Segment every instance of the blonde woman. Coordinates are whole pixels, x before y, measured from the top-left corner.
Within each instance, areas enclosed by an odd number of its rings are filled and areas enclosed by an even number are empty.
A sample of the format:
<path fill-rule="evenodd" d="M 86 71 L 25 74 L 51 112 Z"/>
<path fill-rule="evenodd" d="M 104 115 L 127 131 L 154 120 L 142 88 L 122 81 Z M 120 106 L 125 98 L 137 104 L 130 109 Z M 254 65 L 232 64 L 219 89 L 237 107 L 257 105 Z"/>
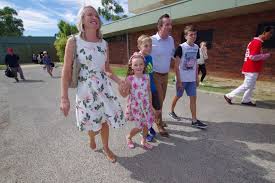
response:
<path fill-rule="evenodd" d="M 90 138 L 90 147 L 94 150 L 96 149 L 95 136 L 100 132 L 103 145 L 104 152 L 109 160 L 113 162 L 116 162 L 116 157 L 113 152 L 109 149 L 108 143 L 109 135 L 109 125 L 115 128 L 121 127 L 125 121 L 123 111 L 117 97 L 113 92 L 111 83 L 109 77 L 122 87 L 126 87 L 126 83 L 113 74 L 110 68 L 108 60 L 108 47 L 106 41 L 102 39 L 100 31 L 101 24 L 99 16 L 96 10 L 91 6 L 86 6 L 81 8 L 78 14 L 78 21 L 77 25 L 79 33 L 76 37 L 77 51 L 77 58 L 81 65 L 81 70 L 80 70 L 76 96 L 76 113 L 77 127 L 82 131 L 87 131 Z M 68 96 L 68 87 L 71 76 L 73 57 L 75 42 L 73 38 L 69 38 L 65 50 L 64 64 L 62 73 L 61 104 L 60 108 L 66 117 L 67 116 L 70 108 L 70 102 Z"/>

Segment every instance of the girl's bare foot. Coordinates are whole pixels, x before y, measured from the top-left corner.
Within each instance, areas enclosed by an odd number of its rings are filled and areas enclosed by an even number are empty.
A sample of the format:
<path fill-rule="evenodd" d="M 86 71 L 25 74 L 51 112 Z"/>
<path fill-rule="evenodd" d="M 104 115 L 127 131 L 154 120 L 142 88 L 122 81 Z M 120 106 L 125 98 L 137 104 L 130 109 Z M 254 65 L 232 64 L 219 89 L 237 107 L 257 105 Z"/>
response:
<path fill-rule="evenodd" d="M 116 157 L 112 151 L 108 148 L 103 148 L 104 153 L 108 159 L 109 160 L 113 163 L 117 162 L 116 161 Z"/>
<path fill-rule="evenodd" d="M 90 147 L 92 150 L 96 150 L 96 145 L 95 138 L 90 138 Z"/>

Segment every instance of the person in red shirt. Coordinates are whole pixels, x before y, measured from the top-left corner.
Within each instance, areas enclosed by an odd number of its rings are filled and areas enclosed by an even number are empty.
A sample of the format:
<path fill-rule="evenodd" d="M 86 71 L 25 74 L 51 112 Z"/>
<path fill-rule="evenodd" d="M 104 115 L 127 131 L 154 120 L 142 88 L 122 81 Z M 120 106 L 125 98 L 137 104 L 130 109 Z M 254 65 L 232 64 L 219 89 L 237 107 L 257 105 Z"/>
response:
<path fill-rule="evenodd" d="M 232 99 L 237 95 L 241 93 L 244 93 L 241 104 L 251 106 L 256 106 L 256 104 L 251 102 L 252 94 L 252 93 L 256 84 L 256 81 L 260 72 L 261 72 L 264 62 L 264 61 L 270 57 L 270 53 L 263 53 L 262 50 L 262 45 L 264 41 L 269 40 L 272 36 L 273 32 L 273 28 L 270 26 L 266 26 L 263 31 L 262 34 L 257 37 L 256 37 L 248 44 L 245 55 L 244 63 L 242 69 L 242 73 L 244 74 L 245 78 L 243 84 L 234 90 L 224 96 L 224 97 L 227 102 L 227 103 L 232 104 Z"/>

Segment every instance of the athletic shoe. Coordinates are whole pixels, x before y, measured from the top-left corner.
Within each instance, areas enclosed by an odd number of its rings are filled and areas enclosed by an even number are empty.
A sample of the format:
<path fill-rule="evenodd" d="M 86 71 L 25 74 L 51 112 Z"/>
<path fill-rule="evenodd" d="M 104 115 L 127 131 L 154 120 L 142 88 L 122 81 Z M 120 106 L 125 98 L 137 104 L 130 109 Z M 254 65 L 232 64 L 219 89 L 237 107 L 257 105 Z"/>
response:
<path fill-rule="evenodd" d="M 174 113 L 176 112 L 170 112 L 169 115 L 171 117 L 175 120 L 180 120 L 180 118 Z"/>
<path fill-rule="evenodd" d="M 198 120 L 196 122 L 192 122 L 192 126 L 193 126 L 200 129 L 206 129 L 207 127 L 207 125 Z"/>
<path fill-rule="evenodd" d="M 232 102 L 230 98 L 229 98 L 225 95 L 224 94 L 224 98 L 228 104 L 232 104 Z"/>

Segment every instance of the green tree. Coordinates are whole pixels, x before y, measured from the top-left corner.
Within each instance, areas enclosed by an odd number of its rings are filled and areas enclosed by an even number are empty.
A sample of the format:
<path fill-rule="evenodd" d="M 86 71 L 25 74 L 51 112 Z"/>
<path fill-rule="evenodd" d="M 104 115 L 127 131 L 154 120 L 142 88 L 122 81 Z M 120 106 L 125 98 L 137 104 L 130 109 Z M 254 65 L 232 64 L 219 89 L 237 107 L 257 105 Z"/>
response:
<path fill-rule="evenodd" d="M 5 7 L 2 9 L 0 9 L 0 36 L 22 36 L 23 34 L 24 29 L 23 26 L 23 22 L 21 19 L 13 17 L 18 15 L 16 11 L 16 10 L 13 9 L 9 7 Z"/>
<path fill-rule="evenodd" d="M 68 23 L 62 20 L 58 23 L 59 32 L 56 35 L 56 40 L 54 44 L 55 47 L 60 61 L 63 62 L 64 62 L 64 58 L 65 48 L 67 40 L 70 35 L 75 34 L 78 32 L 77 27 L 75 25 L 71 25 Z"/>
<path fill-rule="evenodd" d="M 98 11 L 99 15 L 100 15 L 108 21 L 110 20 L 114 21 L 124 18 L 128 16 L 122 13 L 124 13 L 123 7 L 120 5 L 114 0 L 101 0 L 101 5 L 102 3 L 103 8 L 98 7 Z"/>

